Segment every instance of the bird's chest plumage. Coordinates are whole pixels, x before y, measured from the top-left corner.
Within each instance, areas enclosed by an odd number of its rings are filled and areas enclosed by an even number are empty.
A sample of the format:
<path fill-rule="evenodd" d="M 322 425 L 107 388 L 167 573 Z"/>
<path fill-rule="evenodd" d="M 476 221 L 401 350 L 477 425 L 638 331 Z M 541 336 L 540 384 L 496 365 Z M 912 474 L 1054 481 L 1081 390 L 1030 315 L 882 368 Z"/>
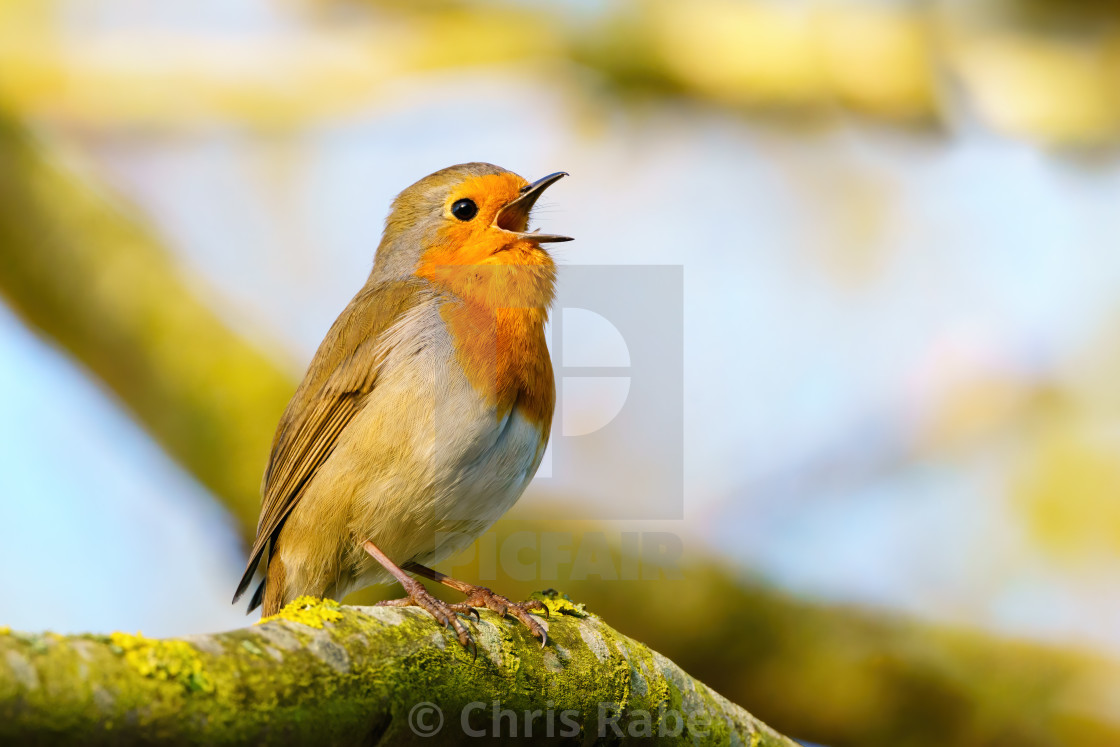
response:
<path fill-rule="evenodd" d="M 339 484 L 361 485 L 354 497 L 350 523 L 352 534 L 369 538 L 394 558 L 434 562 L 467 545 L 515 503 L 536 472 L 546 447 L 554 404 L 554 385 L 542 328 L 498 312 L 487 319 L 473 309 L 469 315 L 449 303 L 418 310 L 388 333 L 387 352 L 374 392 L 326 467 Z"/>
<path fill-rule="evenodd" d="M 428 368 L 434 379 L 420 389 L 432 392 L 433 423 L 430 452 L 437 481 L 447 486 L 446 499 L 460 514 L 454 518 L 468 520 L 504 513 L 515 501 L 537 469 L 548 438 L 555 401 L 554 381 L 548 353 L 544 343 L 543 324 L 532 309 L 488 310 L 460 302 L 446 302 L 440 308 L 440 343 L 431 347 Z"/>
<path fill-rule="evenodd" d="M 498 418 L 507 418 L 514 409 L 524 418 L 547 432 L 550 426 L 555 402 L 554 378 L 544 335 L 545 311 L 537 308 L 489 308 L 480 304 L 457 301 L 442 304 L 440 315 L 447 328 L 455 360 L 473 391 L 493 407 Z"/>

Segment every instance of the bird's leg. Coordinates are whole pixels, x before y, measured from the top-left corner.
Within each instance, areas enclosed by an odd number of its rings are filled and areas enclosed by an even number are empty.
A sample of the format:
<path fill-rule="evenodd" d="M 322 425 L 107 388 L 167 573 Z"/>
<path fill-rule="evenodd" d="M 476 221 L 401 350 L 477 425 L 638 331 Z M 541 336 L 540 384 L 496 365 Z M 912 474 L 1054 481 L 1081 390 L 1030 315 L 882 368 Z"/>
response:
<path fill-rule="evenodd" d="M 375 545 L 370 541 L 365 541 L 362 547 L 379 563 L 403 586 L 407 596 L 403 598 L 378 602 L 376 606 L 419 606 L 430 614 L 445 627 L 449 626 L 453 628 L 461 645 L 468 647 L 474 645 L 472 637 L 455 613 L 468 610 L 465 605 L 449 604 L 431 595 L 421 583 L 411 577 L 391 560 Z"/>
<path fill-rule="evenodd" d="M 531 600 L 516 603 L 501 595 L 495 593 L 488 588 L 457 580 L 428 567 L 412 562 L 406 562 L 404 568 L 412 572 L 461 592 L 467 596 L 464 605 L 471 608 L 482 607 L 495 612 L 502 617 L 509 615 L 517 619 L 529 629 L 533 635 L 541 639 L 543 647 L 547 642 L 547 630 L 537 618 L 529 614 L 531 610 L 540 611 L 548 616 L 548 609 L 541 601 Z"/>

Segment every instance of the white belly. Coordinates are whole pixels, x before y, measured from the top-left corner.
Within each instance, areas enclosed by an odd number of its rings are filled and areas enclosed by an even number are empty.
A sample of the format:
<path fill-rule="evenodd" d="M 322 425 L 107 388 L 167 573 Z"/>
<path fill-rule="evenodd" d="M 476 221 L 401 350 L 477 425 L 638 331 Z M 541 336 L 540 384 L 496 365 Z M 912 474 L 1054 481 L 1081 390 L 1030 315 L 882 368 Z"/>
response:
<path fill-rule="evenodd" d="M 398 351 L 411 356 L 410 365 L 386 366 L 368 402 L 341 435 L 337 447 L 317 473 L 291 520 L 319 522 L 319 530 L 337 535 L 344 548 L 341 562 L 306 558 L 303 567 L 329 576 L 326 586 L 337 599 L 354 590 L 392 579 L 359 546 L 368 538 L 399 566 L 411 560 L 430 566 L 467 547 L 514 504 L 530 482 L 541 461 L 548 435 L 515 408 L 501 420 L 471 386 L 450 352 L 450 344 L 436 338 L 418 349 Z"/>

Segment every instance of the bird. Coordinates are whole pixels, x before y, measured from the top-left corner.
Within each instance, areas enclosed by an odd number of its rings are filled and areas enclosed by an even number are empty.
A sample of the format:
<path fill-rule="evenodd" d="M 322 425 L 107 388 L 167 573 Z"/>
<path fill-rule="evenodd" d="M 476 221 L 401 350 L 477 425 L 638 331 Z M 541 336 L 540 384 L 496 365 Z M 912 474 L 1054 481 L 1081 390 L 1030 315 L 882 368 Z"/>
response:
<path fill-rule="evenodd" d="M 556 263 L 545 245 L 572 240 L 567 236 L 527 230 L 531 211 L 542 193 L 568 173 L 558 171 L 533 182 L 490 163 L 471 162 L 440 169 L 409 186 L 393 200 L 368 279 L 330 327 L 279 422 L 262 480 L 261 512 L 248 562 L 233 599 L 236 603 L 260 574 L 248 611 L 261 607 L 266 617 L 302 595 L 341 600 L 349 592 L 375 584 L 400 582 L 407 596 L 380 603 L 391 606 L 419 606 L 452 632 L 465 648 L 474 641 L 459 616 L 483 608 L 516 618 L 545 646 L 548 634 L 538 615 L 548 611 L 539 601 L 513 602 L 487 588 L 448 577 L 430 567 L 468 547 L 519 499 L 540 465 L 548 441 L 555 404 L 555 383 L 544 330 L 555 295 Z M 411 573 L 464 593 L 464 602 L 450 603 L 436 598 Z"/>

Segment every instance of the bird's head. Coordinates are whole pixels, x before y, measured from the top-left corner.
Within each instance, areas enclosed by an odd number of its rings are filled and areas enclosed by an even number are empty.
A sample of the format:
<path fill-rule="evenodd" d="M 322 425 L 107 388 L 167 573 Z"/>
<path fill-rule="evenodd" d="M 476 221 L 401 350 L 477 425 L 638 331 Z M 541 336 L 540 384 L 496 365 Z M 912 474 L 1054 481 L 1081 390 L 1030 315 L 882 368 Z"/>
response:
<path fill-rule="evenodd" d="M 494 306 L 546 306 L 551 302 L 555 275 L 554 261 L 541 244 L 569 241 L 570 237 L 528 231 L 529 214 L 544 190 L 567 174 L 560 171 L 531 183 L 516 174 L 487 163 L 468 163 L 439 170 L 408 187 L 395 199 L 376 258 L 373 276 L 379 280 L 418 276 L 455 295 Z"/>

